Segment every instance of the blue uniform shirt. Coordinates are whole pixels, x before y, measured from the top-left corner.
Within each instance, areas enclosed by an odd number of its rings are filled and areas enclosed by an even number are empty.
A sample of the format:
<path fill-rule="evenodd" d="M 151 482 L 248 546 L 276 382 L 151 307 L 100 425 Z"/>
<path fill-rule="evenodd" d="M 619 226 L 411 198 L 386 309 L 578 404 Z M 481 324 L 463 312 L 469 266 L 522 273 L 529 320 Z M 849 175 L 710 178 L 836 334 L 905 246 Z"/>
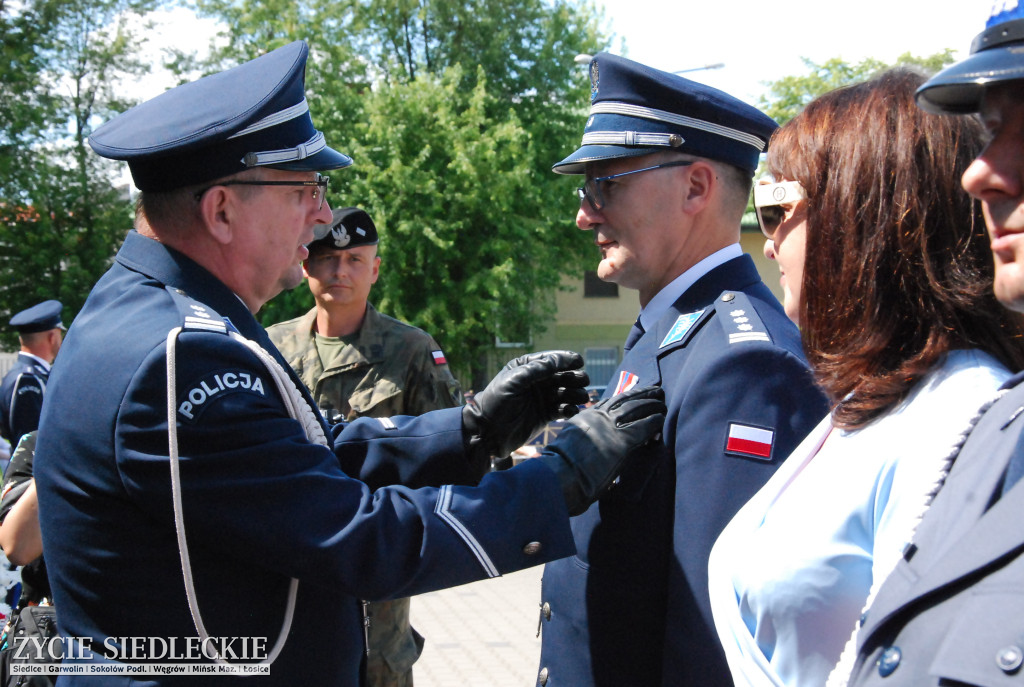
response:
<path fill-rule="evenodd" d="M 261 637 L 272 647 L 281 627 L 289 578 L 300 579 L 292 633 L 268 676 L 242 678 L 245 684 L 359 685 L 363 640 L 358 600 L 401 597 L 493 576 L 570 554 L 573 549 L 563 497 L 553 472 L 536 462 L 486 477 L 478 487 L 426 487 L 470 479 L 462 444 L 461 409 L 442 410 L 416 418 L 366 419 L 333 430 L 334 450 L 307 441 L 299 423 L 289 417 L 263 364 L 245 346 L 216 331 L 185 331 L 177 341 L 176 395 L 183 510 L 199 607 L 211 637 Z M 35 462 L 44 545 L 62 634 L 89 639 L 101 651 L 108 638 L 189 638 L 197 635 L 187 604 L 173 518 L 168 460 L 166 337 L 183 321 L 180 300 L 213 310 L 272 354 L 292 374 L 243 303 L 215 277 L 182 254 L 133 231 L 106 275 L 99 281 L 70 330 L 50 380 Z M 64 677 L 63 684 L 128 684 L 129 678 Z M 149 684 L 180 684 L 174 677 L 149 677 Z"/>

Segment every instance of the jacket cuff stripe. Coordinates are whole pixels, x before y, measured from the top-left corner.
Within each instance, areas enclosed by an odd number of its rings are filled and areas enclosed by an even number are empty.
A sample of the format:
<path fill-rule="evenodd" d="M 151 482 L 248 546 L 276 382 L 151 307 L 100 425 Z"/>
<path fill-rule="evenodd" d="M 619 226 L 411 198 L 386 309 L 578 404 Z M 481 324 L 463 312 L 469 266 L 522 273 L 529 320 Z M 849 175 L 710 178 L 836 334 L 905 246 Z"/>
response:
<path fill-rule="evenodd" d="M 481 566 L 489 577 L 496 577 L 501 575 L 482 546 L 464 524 L 450 510 L 454 494 L 451 484 L 440 488 L 434 511 L 464 542 L 479 562 Z"/>

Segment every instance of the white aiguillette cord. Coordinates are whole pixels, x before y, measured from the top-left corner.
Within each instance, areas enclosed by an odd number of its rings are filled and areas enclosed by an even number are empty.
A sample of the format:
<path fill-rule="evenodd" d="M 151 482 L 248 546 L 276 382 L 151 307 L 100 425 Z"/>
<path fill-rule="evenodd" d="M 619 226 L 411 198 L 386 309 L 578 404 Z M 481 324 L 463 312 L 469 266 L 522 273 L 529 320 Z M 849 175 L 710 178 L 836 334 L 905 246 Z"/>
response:
<path fill-rule="evenodd" d="M 168 432 L 172 495 L 176 532 L 189 608 L 202 646 L 212 648 L 208 633 L 200 615 L 186 538 L 182 504 L 177 434 L 176 401 L 176 341 L 183 328 L 177 327 L 168 333 L 166 350 L 167 368 Z M 232 331 L 230 336 L 250 349 L 264 364 L 274 381 L 290 416 L 301 423 L 309 441 L 328 446 L 321 424 L 280 364 L 256 343 Z M 281 631 L 267 659 L 254 665 L 269 666 L 274 662 L 284 647 L 293 619 L 299 581 L 293 577 L 290 582 L 286 609 Z M 213 658 L 215 663 L 228 665 L 227 661 L 218 652 Z"/>

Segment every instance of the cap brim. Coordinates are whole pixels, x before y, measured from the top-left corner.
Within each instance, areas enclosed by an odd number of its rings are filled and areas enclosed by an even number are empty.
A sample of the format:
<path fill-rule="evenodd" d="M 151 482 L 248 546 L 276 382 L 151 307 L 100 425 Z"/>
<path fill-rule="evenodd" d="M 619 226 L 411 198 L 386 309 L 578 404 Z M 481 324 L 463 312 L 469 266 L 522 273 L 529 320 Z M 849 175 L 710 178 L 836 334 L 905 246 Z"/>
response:
<path fill-rule="evenodd" d="M 1024 44 L 1018 42 L 981 51 L 941 71 L 921 86 L 916 93 L 917 104 L 925 111 L 937 114 L 970 114 L 979 110 L 986 87 L 1006 81 L 1024 80 Z"/>
<path fill-rule="evenodd" d="M 324 171 L 344 168 L 350 166 L 353 162 L 350 157 L 328 147 L 326 147 L 314 155 L 305 158 L 280 164 L 266 165 L 267 167 L 291 171 Z"/>
<path fill-rule="evenodd" d="M 636 157 L 666 151 L 665 147 L 653 147 L 643 148 L 608 145 L 585 145 L 561 161 L 555 164 L 552 169 L 555 173 L 571 175 L 585 173 L 585 165 L 589 163 L 613 159 Z"/>

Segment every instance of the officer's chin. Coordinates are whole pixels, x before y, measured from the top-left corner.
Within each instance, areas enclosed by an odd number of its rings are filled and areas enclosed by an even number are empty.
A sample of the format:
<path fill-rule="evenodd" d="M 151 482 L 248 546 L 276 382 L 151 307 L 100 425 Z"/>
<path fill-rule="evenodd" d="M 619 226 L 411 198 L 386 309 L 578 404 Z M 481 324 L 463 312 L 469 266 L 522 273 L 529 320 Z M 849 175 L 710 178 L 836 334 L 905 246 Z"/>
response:
<path fill-rule="evenodd" d="M 304 277 L 302 269 L 301 263 L 297 263 L 287 270 L 279 281 L 279 287 L 278 292 L 273 295 L 277 296 L 281 291 L 293 289 L 303 282 Z"/>

